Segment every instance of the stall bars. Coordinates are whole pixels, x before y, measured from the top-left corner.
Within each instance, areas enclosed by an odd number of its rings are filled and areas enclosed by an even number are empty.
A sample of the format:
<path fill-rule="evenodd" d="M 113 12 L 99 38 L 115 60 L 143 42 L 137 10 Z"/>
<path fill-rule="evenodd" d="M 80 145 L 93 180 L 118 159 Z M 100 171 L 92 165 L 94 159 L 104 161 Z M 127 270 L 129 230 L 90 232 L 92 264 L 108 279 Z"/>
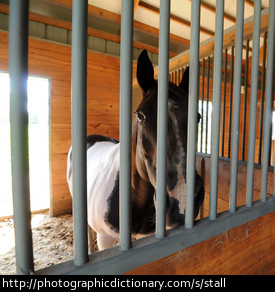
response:
<path fill-rule="evenodd" d="M 130 183 L 129 179 L 131 128 L 131 120 L 128 114 L 131 110 L 132 64 L 132 39 L 133 1 L 122 0 L 121 69 L 121 105 L 121 123 L 120 127 L 121 151 L 121 169 L 125 174 L 120 188 L 121 222 L 121 246 L 93 254 L 89 260 L 87 249 L 86 188 L 81 188 L 84 182 L 74 176 L 74 191 L 78 191 L 78 196 L 74 196 L 74 220 L 75 232 L 74 240 L 75 248 L 75 260 L 37 271 L 36 274 L 120 274 L 156 260 L 245 223 L 275 210 L 275 196 L 267 200 L 266 191 L 271 122 L 271 109 L 265 111 L 263 156 L 262 199 L 251 206 L 251 191 L 247 197 L 247 204 L 236 211 L 236 171 L 238 164 L 238 131 L 240 104 L 243 19 L 244 1 L 238 1 L 237 36 L 235 66 L 234 108 L 233 115 L 231 174 L 232 178 L 229 212 L 220 213 L 217 219 L 217 175 L 218 165 L 217 154 L 212 151 L 210 217 L 201 220 L 194 226 L 193 218 L 194 198 L 194 178 L 192 174 L 195 168 L 197 127 L 195 118 L 198 105 L 200 0 L 192 0 L 191 40 L 190 45 L 190 67 L 188 137 L 187 175 L 186 222 L 184 226 L 165 231 L 163 203 L 163 191 L 166 185 L 160 179 L 165 173 L 165 163 L 158 169 L 157 224 L 156 234 L 132 243 L 129 225 Z M 10 50 L 9 54 L 11 82 L 11 124 L 12 170 L 17 274 L 34 274 L 28 177 L 27 116 L 26 107 L 28 64 L 28 1 L 10 0 Z M 83 153 L 84 146 L 86 89 L 86 29 L 87 1 L 73 0 L 73 9 L 72 76 L 73 74 L 72 94 L 73 146 L 80 162 L 78 171 L 84 174 L 86 157 Z M 158 113 L 165 116 L 167 111 L 168 53 L 170 1 L 161 0 L 160 15 L 160 67 L 159 85 L 165 94 L 159 96 Z M 275 1 L 270 0 L 269 13 L 269 28 L 268 57 L 266 79 L 266 103 L 271 104 L 272 98 L 275 19 Z M 222 50 L 224 1 L 217 1 L 216 18 L 215 55 L 218 60 L 222 60 Z M 220 110 L 221 64 L 214 62 L 214 84 L 213 88 L 214 116 L 220 121 L 218 114 Z M 218 149 L 219 137 L 219 122 L 212 128 L 211 149 Z M 258 62 L 257 64 L 258 45 L 253 45 L 253 80 L 257 80 Z M 159 148 L 165 149 L 166 132 L 158 128 L 159 140 L 158 152 L 162 153 Z M 255 5 L 255 20 L 260 18 L 261 11 L 261 0 L 256 0 Z M 259 21 L 255 21 L 254 30 L 254 40 L 259 28 Z M 249 135 L 252 142 L 255 128 L 251 127 Z M 254 158 L 250 165 L 253 174 Z M 158 159 L 166 160 L 158 153 Z M 253 178 L 250 173 L 249 180 L 253 182 Z M 255 96 L 250 103 L 256 102 Z M 81 98 L 75 99 L 79 93 Z M 256 115 L 252 111 L 251 118 Z M 79 79 L 74 78 L 79 74 Z"/>

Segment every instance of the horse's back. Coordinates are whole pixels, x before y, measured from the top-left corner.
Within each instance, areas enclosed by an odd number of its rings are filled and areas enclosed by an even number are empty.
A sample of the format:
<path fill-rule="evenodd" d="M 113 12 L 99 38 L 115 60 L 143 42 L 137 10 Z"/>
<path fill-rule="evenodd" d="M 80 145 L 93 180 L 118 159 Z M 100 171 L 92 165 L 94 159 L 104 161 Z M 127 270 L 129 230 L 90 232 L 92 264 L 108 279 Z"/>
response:
<path fill-rule="evenodd" d="M 105 214 L 108 212 L 109 208 L 108 204 L 111 202 L 107 201 L 114 191 L 115 185 L 119 170 L 119 141 L 108 137 L 97 135 L 87 136 L 87 190 L 88 212 L 88 223 L 97 233 L 108 228 L 105 221 Z M 70 147 L 67 162 L 67 178 L 69 187 L 72 195 L 72 152 Z"/>
<path fill-rule="evenodd" d="M 103 142 L 108 142 L 114 144 L 114 145 L 119 143 L 119 141 L 115 139 L 108 137 L 100 135 L 90 135 L 86 137 L 87 153 L 89 149 L 89 148 L 93 147 L 96 143 Z M 71 146 L 68 153 L 67 158 L 67 178 L 68 184 L 71 179 L 72 173 L 72 146 Z M 87 159 L 88 161 L 88 156 Z M 71 192 L 71 187 L 70 190 Z"/>

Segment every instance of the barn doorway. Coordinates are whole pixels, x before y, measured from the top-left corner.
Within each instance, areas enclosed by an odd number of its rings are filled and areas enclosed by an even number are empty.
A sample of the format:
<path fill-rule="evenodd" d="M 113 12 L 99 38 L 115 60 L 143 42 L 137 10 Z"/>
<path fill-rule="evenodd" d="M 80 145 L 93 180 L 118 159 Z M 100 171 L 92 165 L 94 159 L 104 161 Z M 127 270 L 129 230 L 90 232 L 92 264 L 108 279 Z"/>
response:
<path fill-rule="evenodd" d="M 50 78 L 34 76 L 29 76 L 28 81 L 28 102 L 29 124 L 29 152 L 30 182 L 31 210 L 36 211 L 50 208 L 50 172 L 49 161 L 50 113 Z M 11 170 L 10 134 L 10 82 L 8 72 L 0 72 L 0 86 L 1 90 L 0 107 L 0 134 L 1 138 L 0 149 L 0 202 L 0 218 L 11 216 L 13 214 L 12 197 Z"/>

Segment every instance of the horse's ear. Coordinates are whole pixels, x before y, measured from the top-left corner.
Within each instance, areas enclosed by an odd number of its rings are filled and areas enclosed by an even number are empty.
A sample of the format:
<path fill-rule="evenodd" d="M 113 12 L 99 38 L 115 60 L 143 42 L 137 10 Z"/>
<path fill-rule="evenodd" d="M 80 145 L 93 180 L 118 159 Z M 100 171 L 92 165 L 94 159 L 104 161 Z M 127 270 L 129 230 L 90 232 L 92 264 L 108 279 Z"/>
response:
<path fill-rule="evenodd" d="M 189 65 L 184 72 L 180 85 L 179 84 L 180 88 L 181 88 L 187 93 L 188 93 L 189 85 Z"/>
<path fill-rule="evenodd" d="M 149 58 L 146 50 L 143 50 L 138 59 L 137 66 L 137 79 L 140 86 L 145 93 L 153 86 L 155 82 L 154 77 L 154 69 L 152 64 Z"/>

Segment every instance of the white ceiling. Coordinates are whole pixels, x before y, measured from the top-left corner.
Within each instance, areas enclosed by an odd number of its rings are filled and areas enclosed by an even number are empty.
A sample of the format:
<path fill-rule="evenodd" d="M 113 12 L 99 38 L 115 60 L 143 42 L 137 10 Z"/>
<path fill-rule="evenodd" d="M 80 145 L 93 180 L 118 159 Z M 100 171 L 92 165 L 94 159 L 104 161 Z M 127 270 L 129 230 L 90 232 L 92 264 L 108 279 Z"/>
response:
<path fill-rule="evenodd" d="M 172 14 L 181 18 L 188 21 L 191 21 L 191 0 L 171 0 L 171 14 Z M 159 15 L 140 6 L 139 5 L 134 15 L 134 19 L 140 22 L 156 28 L 160 27 L 159 26 Z M 121 0 L 88 0 L 89 4 L 105 9 L 118 14 L 121 14 Z M 215 13 L 203 7 L 201 9 L 201 27 L 202 27 L 214 32 L 215 30 Z M 178 36 L 188 39 L 190 39 L 190 29 L 188 26 L 184 25 L 172 20 L 170 24 L 170 32 Z M 237 0 L 225 0 L 225 13 L 235 18 L 236 18 L 236 4 Z M 246 1 L 245 4 L 245 8 L 244 17 L 245 19 L 253 15 L 254 11 L 253 6 Z M 151 5 L 158 8 L 160 7 L 160 0 L 143 0 L 143 2 Z M 224 21 L 224 29 L 226 29 L 235 24 L 235 23 L 226 19 Z M 205 0 L 201 1 L 215 7 L 216 3 L 216 0 Z M 208 34 L 201 32 L 200 36 L 202 42 L 210 37 Z M 269 5 L 269 0 L 262 0 L 262 8 L 267 8 Z"/>

